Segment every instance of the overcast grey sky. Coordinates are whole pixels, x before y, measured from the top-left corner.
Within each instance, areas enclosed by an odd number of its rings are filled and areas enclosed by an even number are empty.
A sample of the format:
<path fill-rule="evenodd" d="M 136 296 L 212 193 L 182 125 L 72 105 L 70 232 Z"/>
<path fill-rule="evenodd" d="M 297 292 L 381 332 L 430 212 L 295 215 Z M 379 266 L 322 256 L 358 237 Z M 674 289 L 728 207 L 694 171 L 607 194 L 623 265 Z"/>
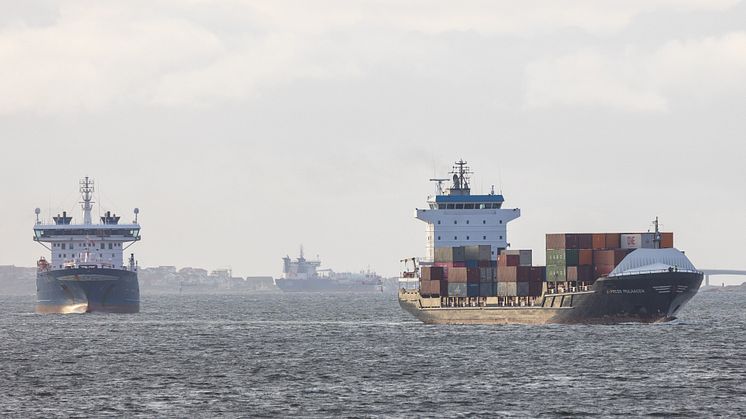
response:
<path fill-rule="evenodd" d="M 523 215 L 508 227 L 513 248 L 535 248 L 542 263 L 545 232 L 646 230 L 656 214 L 699 268 L 746 268 L 746 167 L 746 3 L 734 0 L 556 1 L 192 1 L 184 0 L 72 1 L 0 0 L 0 136 L 2 140 L 0 197 L 0 264 L 31 266 L 46 250 L 31 241 L 35 207 L 78 213 L 77 179 L 86 175 L 96 178 L 101 208 L 129 216 L 139 206 L 144 240 L 133 248 L 142 265 L 232 267 L 238 275 L 279 275 L 282 255 L 295 254 L 300 243 L 334 270 L 355 270 L 369 266 L 388 276 L 398 273 L 400 258 L 424 254 L 424 225 L 412 216 L 433 190 L 427 179 L 447 172 L 453 160 L 464 157 L 476 172 L 473 187 L 486 192 L 493 183 L 504 191 L 507 207 L 521 207 Z"/>

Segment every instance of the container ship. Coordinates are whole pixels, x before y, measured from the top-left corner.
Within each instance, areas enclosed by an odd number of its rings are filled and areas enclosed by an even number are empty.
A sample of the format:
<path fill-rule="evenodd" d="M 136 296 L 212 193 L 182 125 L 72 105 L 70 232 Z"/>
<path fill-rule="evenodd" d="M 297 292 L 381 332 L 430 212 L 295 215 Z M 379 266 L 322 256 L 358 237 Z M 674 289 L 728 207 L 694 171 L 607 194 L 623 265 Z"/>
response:
<path fill-rule="evenodd" d="M 328 269 L 319 269 L 321 265 L 321 260 L 307 260 L 304 256 L 303 248 L 301 245 L 299 257 L 293 260 L 288 256 L 283 258 L 283 274 L 281 278 L 275 279 L 275 283 L 283 292 L 347 292 L 364 293 L 383 292 L 383 279 L 375 273 L 367 271 L 358 273 L 338 273 Z"/>
<path fill-rule="evenodd" d="M 546 235 L 546 266 L 533 266 L 533 251 L 508 249 L 507 223 L 520 217 L 520 209 L 503 209 L 504 197 L 500 194 L 472 195 L 470 189 L 470 172 L 466 162 L 461 160 L 455 163 L 452 179 L 430 179 L 438 183 L 436 194 L 428 198 L 428 208 L 416 210 L 415 218 L 426 222 L 426 257 L 404 259 L 405 268 L 401 276 L 398 297 L 400 306 L 422 322 L 430 324 L 515 324 L 584 323 L 661 322 L 673 320 L 681 309 L 699 290 L 703 277 L 683 252 L 674 248 L 674 233 L 660 231 L 657 217 L 653 223 L 654 231 L 635 233 L 563 233 Z M 452 186 L 444 189 L 443 184 L 452 180 Z"/>
<path fill-rule="evenodd" d="M 75 224 L 72 217 L 65 212 L 52 218 L 55 223 L 45 224 L 39 220 L 40 209 L 36 209 L 36 222 L 34 228 L 34 240 L 50 251 L 50 260 L 42 257 L 38 260 L 36 283 L 37 294 L 36 313 L 72 313 L 79 312 L 136 313 L 140 307 L 138 275 L 138 265 L 132 253 L 126 263 L 123 256 L 126 249 L 141 239 L 140 228 L 137 220 L 139 209 L 134 209 L 134 221 L 129 224 L 120 223 L 120 217 L 107 211 L 100 219 L 100 224 L 94 224 L 92 218 L 94 181 L 86 177 L 80 181 L 81 203 L 83 214 L 82 223 Z"/>

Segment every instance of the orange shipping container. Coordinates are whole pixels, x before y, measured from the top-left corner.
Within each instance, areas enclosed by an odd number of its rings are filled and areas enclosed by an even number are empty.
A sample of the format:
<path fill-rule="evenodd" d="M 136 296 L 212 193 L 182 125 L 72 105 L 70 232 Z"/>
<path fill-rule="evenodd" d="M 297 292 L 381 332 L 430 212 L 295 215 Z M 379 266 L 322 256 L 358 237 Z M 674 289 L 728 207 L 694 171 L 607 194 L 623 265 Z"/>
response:
<path fill-rule="evenodd" d="M 606 236 L 606 249 L 619 249 L 621 245 L 620 246 L 621 240 L 620 242 L 621 237 L 620 233 L 607 233 Z"/>
<path fill-rule="evenodd" d="M 600 233 L 602 234 L 593 234 L 592 237 L 592 248 L 595 249 L 599 250 L 607 248 L 606 247 L 606 234 Z"/>
<path fill-rule="evenodd" d="M 673 233 L 661 233 L 661 242 L 660 247 L 663 248 L 673 248 L 674 246 L 674 240 Z"/>

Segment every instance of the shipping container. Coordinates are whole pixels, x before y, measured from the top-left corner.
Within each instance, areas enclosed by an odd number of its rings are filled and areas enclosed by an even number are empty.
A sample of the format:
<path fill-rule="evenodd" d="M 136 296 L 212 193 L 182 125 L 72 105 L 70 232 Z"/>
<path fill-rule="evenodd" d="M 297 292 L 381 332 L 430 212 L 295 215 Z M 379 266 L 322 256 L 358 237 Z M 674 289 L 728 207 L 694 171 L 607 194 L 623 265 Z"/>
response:
<path fill-rule="evenodd" d="M 468 283 L 467 286 L 467 296 L 470 297 L 476 297 L 480 296 L 480 283 L 476 282 L 478 283 Z"/>
<path fill-rule="evenodd" d="M 529 294 L 529 282 L 523 281 L 521 281 L 516 283 L 516 295 L 519 296 L 528 296 Z"/>
<path fill-rule="evenodd" d="M 516 296 L 517 290 L 517 282 L 497 282 L 497 296 Z"/>
<path fill-rule="evenodd" d="M 465 262 L 465 266 L 468 268 L 478 268 L 479 266 L 478 261 L 476 260 L 466 260 Z"/>
<path fill-rule="evenodd" d="M 465 262 L 465 250 L 463 246 L 458 246 L 456 247 L 447 247 L 435 248 L 434 251 L 435 262 Z"/>
<path fill-rule="evenodd" d="M 593 264 L 593 250 L 591 249 L 580 249 L 582 250 L 578 250 L 578 266 L 592 266 Z"/>
<path fill-rule="evenodd" d="M 546 267 L 540 266 L 534 266 L 536 267 L 531 267 L 530 283 L 531 282 L 544 282 L 546 279 Z"/>
<path fill-rule="evenodd" d="M 597 233 L 592 235 L 592 249 L 601 250 L 606 249 L 606 237 L 607 235 L 603 233 Z"/>
<path fill-rule="evenodd" d="M 594 265 L 611 265 L 615 266 L 619 264 L 633 249 L 616 249 L 612 250 L 593 250 L 593 261 Z"/>
<path fill-rule="evenodd" d="M 420 280 L 420 294 L 424 296 L 446 296 L 448 291 L 447 288 L 447 282 L 438 280 Z"/>
<path fill-rule="evenodd" d="M 577 234 L 577 249 L 592 249 L 593 245 L 593 235 L 591 234 Z"/>
<path fill-rule="evenodd" d="M 509 266 L 505 267 L 499 267 L 497 273 L 497 278 L 498 282 L 509 282 L 526 281 L 530 281 L 533 275 L 535 275 L 532 267 L 513 266 Z"/>
<path fill-rule="evenodd" d="M 578 280 L 578 267 L 576 266 L 568 266 L 566 269 L 566 277 L 567 281 L 569 281 L 573 282 Z"/>
<path fill-rule="evenodd" d="M 504 253 L 500 255 L 498 263 L 499 266 L 520 266 L 520 255 L 506 254 L 505 255 Z"/>
<path fill-rule="evenodd" d="M 578 234 L 572 234 L 565 233 L 561 234 L 546 234 L 546 248 L 554 250 L 567 249 L 578 249 L 579 242 L 578 241 Z"/>
<path fill-rule="evenodd" d="M 495 269 L 490 267 L 486 267 L 488 268 L 479 268 L 480 272 L 480 282 L 495 282 L 496 278 Z"/>
<path fill-rule="evenodd" d="M 594 266 L 577 266 L 577 281 L 586 282 L 586 283 L 595 281 L 594 270 Z"/>
<path fill-rule="evenodd" d="M 484 297 L 495 296 L 497 295 L 497 283 L 495 282 L 481 282 L 480 285 L 480 290 L 479 294 Z"/>
<path fill-rule="evenodd" d="M 660 247 L 663 248 L 674 248 L 674 238 L 673 233 L 661 233 L 661 240 Z"/>
<path fill-rule="evenodd" d="M 427 280 L 435 280 L 439 281 L 445 279 L 445 271 L 443 267 L 435 266 L 422 266 L 420 270 L 420 275 L 422 279 Z"/>
<path fill-rule="evenodd" d="M 447 278 L 448 282 L 461 283 L 480 283 L 480 268 L 454 267 L 449 269 L 449 274 Z"/>
<path fill-rule="evenodd" d="M 539 296 L 542 294 L 543 290 L 543 282 L 529 282 L 529 296 Z"/>
<path fill-rule="evenodd" d="M 528 249 L 523 249 L 519 250 L 503 250 L 500 255 L 509 255 L 518 256 L 519 260 L 518 265 L 505 265 L 508 266 L 532 266 L 532 250 Z"/>
<path fill-rule="evenodd" d="M 621 235 L 618 233 L 607 233 L 606 236 L 606 249 L 619 249 L 621 246 Z"/>
<path fill-rule="evenodd" d="M 464 246 L 464 259 L 467 261 L 471 260 L 478 261 L 487 261 L 491 260 L 491 245 L 470 245 L 468 246 Z"/>
<path fill-rule="evenodd" d="M 575 249 L 559 249 L 557 250 L 548 250 L 546 255 L 547 265 L 564 266 L 577 266 L 579 262 L 579 250 Z"/>
<path fill-rule="evenodd" d="M 551 265 L 546 265 L 546 282 L 566 282 L 566 266 L 562 265 L 561 266 Z"/>
<path fill-rule="evenodd" d="M 653 248 L 654 233 L 632 233 L 630 234 L 621 234 L 621 248 L 624 249 Z"/>
<path fill-rule="evenodd" d="M 467 297 L 467 283 L 453 283 L 449 281 L 447 286 L 448 288 L 448 297 Z"/>

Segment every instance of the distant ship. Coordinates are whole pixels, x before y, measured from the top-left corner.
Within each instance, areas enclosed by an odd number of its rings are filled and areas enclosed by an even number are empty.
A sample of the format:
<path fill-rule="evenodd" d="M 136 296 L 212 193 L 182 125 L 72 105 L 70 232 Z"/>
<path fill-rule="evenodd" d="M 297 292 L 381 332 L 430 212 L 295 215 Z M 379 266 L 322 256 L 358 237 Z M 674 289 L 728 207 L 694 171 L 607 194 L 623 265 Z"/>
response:
<path fill-rule="evenodd" d="M 137 271 L 138 266 L 132 253 L 125 264 L 123 254 L 128 247 L 141 239 L 140 228 L 137 220 L 139 209 L 134 210 L 134 221 L 129 224 L 120 224 L 120 217 L 109 212 L 100 217 L 100 224 L 92 224 L 94 181 L 86 177 L 80 181 L 80 192 L 82 196 L 83 223 L 73 224 L 72 217 L 65 212 L 54 217 L 54 224 L 44 224 L 39 219 L 40 209 L 36 209 L 36 223 L 34 227 L 34 240 L 50 251 L 50 260 L 43 257 L 38 260 L 36 282 L 37 294 L 36 313 L 104 312 L 119 313 L 139 313 L 140 297 Z"/>
<path fill-rule="evenodd" d="M 377 293 L 383 292 L 383 279 L 374 272 L 349 273 L 351 272 L 339 273 L 335 272 L 330 269 L 318 269 L 321 265 L 321 260 L 308 260 L 304 257 L 302 245 L 300 251 L 300 256 L 294 260 L 287 256 L 283 258 L 283 277 L 275 279 L 275 283 L 283 292 L 334 292 Z"/>
<path fill-rule="evenodd" d="M 469 170 L 464 161 L 457 161 L 453 171 L 453 186 L 445 190 L 442 184 L 450 179 L 430 179 L 437 182 L 436 194 L 428 199 L 428 208 L 416 210 L 416 218 L 427 223 L 426 258 L 405 258 L 405 269 L 400 280 L 399 303 L 402 308 L 424 323 L 437 324 L 506 324 L 660 322 L 674 320 L 679 311 L 699 290 L 703 277 L 683 252 L 673 248 L 673 234 L 659 231 L 658 218 L 654 222 L 654 231 L 645 233 L 567 233 L 546 235 L 546 266 L 532 266 L 532 250 L 508 250 L 507 223 L 520 217 L 520 209 L 502 208 L 504 197 L 500 194 L 472 195 L 469 186 Z"/>

